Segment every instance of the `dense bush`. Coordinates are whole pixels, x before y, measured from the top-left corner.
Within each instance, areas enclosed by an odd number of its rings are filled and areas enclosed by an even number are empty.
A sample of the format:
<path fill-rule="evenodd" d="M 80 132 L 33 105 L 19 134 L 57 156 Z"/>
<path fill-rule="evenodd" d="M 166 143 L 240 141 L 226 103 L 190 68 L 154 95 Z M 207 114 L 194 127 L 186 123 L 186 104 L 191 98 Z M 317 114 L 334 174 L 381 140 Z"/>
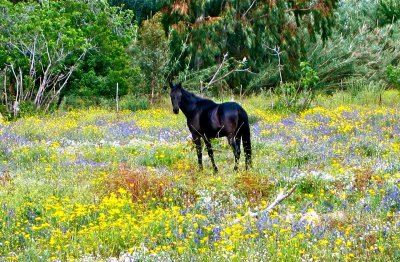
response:
<path fill-rule="evenodd" d="M 119 95 L 122 96 L 133 90 L 135 85 L 140 81 L 140 69 L 136 67 L 132 66 L 131 58 L 126 51 L 127 46 L 130 45 L 136 36 L 137 29 L 134 23 L 133 13 L 129 11 L 122 11 L 118 8 L 111 8 L 106 5 L 95 8 L 85 5 L 84 9 L 80 10 L 81 18 L 85 18 L 85 21 L 88 25 L 82 28 L 93 43 L 94 47 L 86 56 L 81 65 L 77 68 L 65 93 L 66 95 L 71 94 L 92 99 L 94 97 L 104 97 L 106 98 L 115 97 L 116 93 L 116 86 L 118 83 L 119 89 Z"/>

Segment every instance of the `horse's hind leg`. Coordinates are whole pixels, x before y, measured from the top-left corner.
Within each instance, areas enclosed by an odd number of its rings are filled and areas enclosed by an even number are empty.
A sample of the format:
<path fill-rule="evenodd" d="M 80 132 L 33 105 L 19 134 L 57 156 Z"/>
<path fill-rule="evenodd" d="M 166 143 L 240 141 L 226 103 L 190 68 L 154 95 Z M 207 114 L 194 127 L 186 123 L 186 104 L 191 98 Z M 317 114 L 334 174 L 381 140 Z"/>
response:
<path fill-rule="evenodd" d="M 238 170 L 238 164 L 240 157 L 240 148 L 241 138 L 236 136 L 231 138 L 228 137 L 228 141 L 231 146 L 232 147 L 235 159 L 235 163 L 234 168 L 235 171 Z"/>
<path fill-rule="evenodd" d="M 206 139 L 205 140 L 204 138 L 205 142 L 207 148 L 208 154 L 211 160 L 214 170 L 214 172 L 218 172 L 218 169 L 215 163 L 213 153 L 212 146 L 210 141 Z"/>

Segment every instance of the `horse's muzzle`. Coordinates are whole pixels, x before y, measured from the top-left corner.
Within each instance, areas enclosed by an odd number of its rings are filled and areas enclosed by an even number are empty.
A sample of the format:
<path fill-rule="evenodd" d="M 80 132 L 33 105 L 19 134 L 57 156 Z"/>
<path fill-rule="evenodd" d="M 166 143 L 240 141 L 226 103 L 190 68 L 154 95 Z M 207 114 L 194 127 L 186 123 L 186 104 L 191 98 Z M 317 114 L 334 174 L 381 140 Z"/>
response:
<path fill-rule="evenodd" d="M 179 113 L 179 109 L 175 109 L 175 107 L 173 110 L 174 114 L 178 114 Z"/>

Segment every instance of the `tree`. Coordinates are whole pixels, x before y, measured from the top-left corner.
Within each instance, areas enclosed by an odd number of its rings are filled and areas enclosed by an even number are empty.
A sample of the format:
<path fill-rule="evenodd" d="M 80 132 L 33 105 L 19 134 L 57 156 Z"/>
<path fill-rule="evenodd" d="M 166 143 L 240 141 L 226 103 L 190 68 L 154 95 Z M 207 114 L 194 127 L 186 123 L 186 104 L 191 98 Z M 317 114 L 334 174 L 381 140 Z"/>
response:
<path fill-rule="evenodd" d="M 1 1 L 0 4 L 2 12 L 0 30 L 2 32 L 0 40 L 0 64 L 3 69 L 4 85 L 8 84 L 8 88 L 5 87 L 3 96 L 7 97 L 6 109 L 16 111 L 17 105 L 30 100 L 37 109 L 43 107 L 47 110 L 52 102 L 57 98 L 65 87 L 74 71 L 92 45 L 79 29 L 71 25 L 71 21 L 62 16 L 57 15 L 56 8 L 43 8 L 36 4 L 26 4 L 22 3 L 13 5 L 6 1 Z"/>
<path fill-rule="evenodd" d="M 165 13 L 163 21 L 165 28 L 169 30 L 172 61 L 178 60 L 178 63 L 171 64 L 174 76 L 188 67 L 197 70 L 212 66 L 222 61 L 225 53 L 237 61 L 241 61 L 246 58 L 252 71 L 262 74 L 266 67 L 272 64 L 277 68 L 276 58 L 270 49 L 278 46 L 282 52 L 281 57 L 283 66 L 283 79 L 286 81 L 300 78 L 300 63 L 306 55 L 305 42 L 319 37 L 326 41 L 331 33 L 331 29 L 334 24 L 334 17 L 333 12 L 339 0 L 302 1 L 288 0 L 284 1 L 262 0 L 175 0 L 163 9 Z M 248 83 L 254 76 L 239 74 L 234 74 L 227 83 L 232 86 L 236 86 L 240 83 Z M 260 81 L 260 85 L 277 84 L 279 78 L 275 76 L 275 80 L 270 83 Z M 181 49 L 187 38 L 185 50 Z"/>
<path fill-rule="evenodd" d="M 165 32 L 161 23 L 161 13 L 158 13 L 150 19 L 143 22 L 139 32 L 139 36 L 137 54 L 139 64 L 142 71 L 146 76 L 146 81 L 150 87 L 151 97 L 152 104 L 156 94 L 156 93 L 165 83 L 166 67 L 169 61 L 168 42 Z"/>
<path fill-rule="evenodd" d="M 89 2 L 92 6 L 87 5 L 80 13 L 79 17 L 85 21 L 86 25 L 81 27 L 85 34 L 90 37 L 95 46 L 87 55 L 80 66 L 72 77 L 71 82 L 66 94 L 77 96 L 95 101 L 99 97 L 110 98 L 115 96 L 115 89 L 118 82 L 120 96 L 124 95 L 134 88 L 140 74 L 140 70 L 132 64 L 132 59 L 127 50 L 129 46 L 134 45 L 137 38 L 137 27 L 134 21 L 134 16 L 132 11 L 128 10 L 123 11 L 120 7 L 109 7 L 108 4 L 102 4 L 98 2 Z"/>
<path fill-rule="evenodd" d="M 378 4 L 377 13 L 377 19 L 379 23 L 380 26 L 384 26 L 384 25 L 393 23 L 399 20 L 400 18 L 400 5 L 399 1 L 395 0 L 379 0 Z"/>

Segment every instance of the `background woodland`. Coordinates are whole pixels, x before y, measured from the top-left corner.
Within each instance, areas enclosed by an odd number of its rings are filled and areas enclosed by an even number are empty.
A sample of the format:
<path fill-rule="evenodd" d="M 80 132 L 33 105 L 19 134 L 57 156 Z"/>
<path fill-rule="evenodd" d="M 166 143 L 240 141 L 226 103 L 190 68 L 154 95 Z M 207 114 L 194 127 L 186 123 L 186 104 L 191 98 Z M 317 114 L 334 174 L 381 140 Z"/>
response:
<path fill-rule="evenodd" d="M 400 3 L 395 0 L 311 0 L 181 0 L 37 1 L 0 1 L 0 113 L 9 118 L 38 111 L 49 111 L 61 106 L 67 108 L 97 106 L 114 107 L 117 88 L 122 107 L 131 110 L 146 108 L 163 94 L 163 87 L 170 81 L 178 81 L 191 90 L 208 95 L 245 95 L 262 92 L 270 92 L 284 96 L 282 106 L 304 109 L 309 105 L 317 91 L 329 94 L 351 87 L 355 93 L 360 85 L 380 89 L 400 87 Z"/>

